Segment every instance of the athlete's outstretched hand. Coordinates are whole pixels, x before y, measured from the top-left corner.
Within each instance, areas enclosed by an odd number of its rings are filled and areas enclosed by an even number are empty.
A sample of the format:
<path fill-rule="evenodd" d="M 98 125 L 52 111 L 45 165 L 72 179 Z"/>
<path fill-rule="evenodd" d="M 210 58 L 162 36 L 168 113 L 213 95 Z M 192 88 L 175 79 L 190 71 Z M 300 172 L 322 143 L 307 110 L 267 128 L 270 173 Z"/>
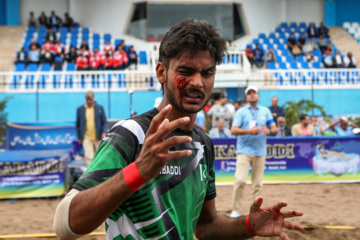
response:
<path fill-rule="evenodd" d="M 147 133 L 139 156 L 136 160 L 136 164 L 139 170 L 140 175 L 147 181 L 158 175 L 161 170 L 170 160 L 187 157 L 192 154 L 192 150 L 174 151 L 169 151 L 169 149 L 176 145 L 184 143 L 189 143 L 193 140 L 188 136 L 174 136 L 165 140 L 165 137 L 174 130 L 187 124 L 191 121 L 189 117 L 180 118 L 170 122 L 166 117 L 171 110 L 171 105 L 167 105 L 153 118 Z"/>
<path fill-rule="evenodd" d="M 281 212 L 282 208 L 287 206 L 287 203 L 285 201 L 281 201 L 269 207 L 261 208 L 262 202 L 263 204 L 263 199 L 260 197 L 251 205 L 249 219 L 251 226 L 256 234 L 260 236 L 278 236 L 284 240 L 289 240 L 289 237 L 282 231 L 283 227 L 290 230 L 301 230 L 305 229 L 302 226 L 293 224 L 284 220 L 286 218 L 294 217 L 298 216 L 302 216 L 304 212 L 297 210 L 293 210 Z"/>

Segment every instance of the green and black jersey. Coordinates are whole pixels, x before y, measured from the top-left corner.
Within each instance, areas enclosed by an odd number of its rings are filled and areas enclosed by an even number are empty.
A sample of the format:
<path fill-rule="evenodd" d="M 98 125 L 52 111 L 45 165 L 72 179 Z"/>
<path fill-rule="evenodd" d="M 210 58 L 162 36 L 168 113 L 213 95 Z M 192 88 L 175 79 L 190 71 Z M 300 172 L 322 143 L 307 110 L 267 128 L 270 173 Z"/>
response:
<path fill-rule="evenodd" d="M 216 196 L 215 181 L 213 144 L 209 137 L 201 131 L 194 128 L 193 132 L 178 129 L 171 133 L 168 137 L 176 135 L 187 135 L 192 137 L 192 142 L 175 146 L 172 150 L 179 150 L 188 149 L 192 150 L 192 155 L 188 157 L 170 161 L 155 178 L 143 185 L 111 214 L 106 221 L 106 229 L 107 239 L 193 239 L 193 233 L 204 201 L 212 199 Z M 156 108 L 132 119 L 120 121 L 112 128 L 103 140 L 90 166 L 81 178 L 72 187 L 79 190 L 91 188 L 105 181 L 135 160 L 140 152 L 147 131 L 152 119 L 158 112 Z"/>

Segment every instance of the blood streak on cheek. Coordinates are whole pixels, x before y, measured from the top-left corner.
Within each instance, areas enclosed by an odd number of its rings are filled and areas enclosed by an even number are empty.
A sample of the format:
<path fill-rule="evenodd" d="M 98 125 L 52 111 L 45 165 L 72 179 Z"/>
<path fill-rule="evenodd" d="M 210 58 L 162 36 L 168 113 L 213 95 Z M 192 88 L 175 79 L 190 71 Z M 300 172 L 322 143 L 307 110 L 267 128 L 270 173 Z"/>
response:
<path fill-rule="evenodd" d="M 275 217 L 274 215 L 273 220 L 278 221 L 279 219 L 279 217 L 281 214 L 280 210 L 279 210 L 275 208 L 273 208 L 274 213 L 275 211 Z"/>
<path fill-rule="evenodd" d="M 176 76 L 176 81 L 178 90 L 178 94 L 180 106 L 182 106 L 182 92 L 185 87 L 187 82 L 188 82 L 185 77 L 180 77 Z"/>

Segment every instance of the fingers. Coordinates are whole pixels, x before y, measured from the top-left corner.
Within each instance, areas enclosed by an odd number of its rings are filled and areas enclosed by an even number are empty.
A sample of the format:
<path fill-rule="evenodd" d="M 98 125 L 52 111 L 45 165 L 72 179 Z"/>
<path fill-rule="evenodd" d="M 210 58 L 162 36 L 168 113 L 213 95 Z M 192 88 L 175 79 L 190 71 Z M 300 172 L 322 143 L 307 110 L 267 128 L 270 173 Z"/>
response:
<path fill-rule="evenodd" d="M 290 238 L 283 232 L 282 231 L 279 235 L 279 237 L 283 240 L 290 240 Z"/>
<path fill-rule="evenodd" d="M 272 207 L 278 210 L 281 210 L 282 208 L 287 206 L 287 202 L 283 201 L 281 201 L 277 203 Z"/>
<path fill-rule="evenodd" d="M 298 210 L 291 210 L 293 211 L 288 211 L 281 214 L 285 217 L 283 218 L 288 218 L 292 217 L 301 216 L 303 215 L 303 212 Z"/>
<path fill-rule="evenodd" d="M 176 129 L 181 127 L 182 126 L 187 124 L 190 122 L 190 118 L 188 117 L 183 117 L 169 122 L 169 120 L 165 119 L 160 125 L 156 133 L 158 135 L 154 136 L 154 138 L 155 141 L 159 140 L 163 140 L 167 135 Z"/>
<path fill-rule="evenodd" d="M 168 105 L 163 108 L 152 120 L 148 130 L 148 134 L 151 134 L 156 132 L 168 113 L 170 112 L 172 107 L 171 106 L 169 103 Z"/>
<path fill-rule="evenodd" d="M 261 197 L 259 197 L 256 201 L 255 200 L 251 206 L 251 211 L 259 211 L 261 206 L 263 202 L 263 198 Z"/>
<path fill-rule="evenodd" d="M 285 229 L 294 230 L 298 230 L 300 231 L 304 230 L 304 227 L 300 225 L 293 224 L 289 222 L 284 222 L 283 225 L 283 227 L 287 228 Z"/>
<path fill-rule="evenodd" d="M 192 142 L 192 138 L 188 136 L 174 136 L 164 141 L 163 148 L 165 149 L 169 149 L 176 145 L 184 143 L 188 143 Z"/>

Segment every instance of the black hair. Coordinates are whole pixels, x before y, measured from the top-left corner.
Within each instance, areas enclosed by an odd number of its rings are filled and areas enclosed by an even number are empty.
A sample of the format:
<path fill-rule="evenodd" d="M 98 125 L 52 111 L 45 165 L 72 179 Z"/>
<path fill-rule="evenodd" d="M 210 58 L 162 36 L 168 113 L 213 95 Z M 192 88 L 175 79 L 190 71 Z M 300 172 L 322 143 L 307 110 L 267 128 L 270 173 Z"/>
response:
<path fill-rule="evenodd" d="M 300 117 L 300 121 L 305 120 L 305 118 L 309 115 L 305 114 L 302 114 Z"/>

